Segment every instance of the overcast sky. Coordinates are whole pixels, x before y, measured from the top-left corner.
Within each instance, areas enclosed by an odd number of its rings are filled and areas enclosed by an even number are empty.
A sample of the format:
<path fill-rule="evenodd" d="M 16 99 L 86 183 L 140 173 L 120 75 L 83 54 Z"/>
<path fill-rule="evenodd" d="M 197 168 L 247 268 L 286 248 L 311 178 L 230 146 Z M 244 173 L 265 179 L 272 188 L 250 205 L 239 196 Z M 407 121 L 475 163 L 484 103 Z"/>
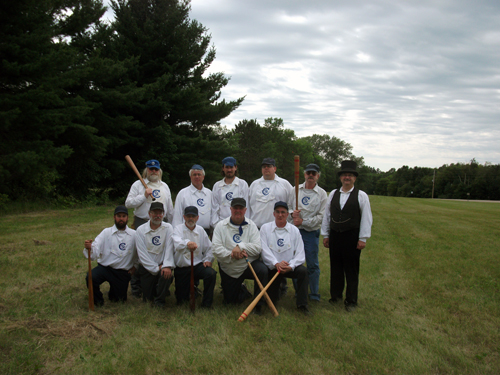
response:
<path fill-rule="evenodd" d="M 500 1 L 422 0 L 409 1 L 297 0 L 280 1 L 262 0 L 191 0 L 191 18 L 197 20 L 207 28 L 218 54 L 210 70 L 224 73 L 232 79 L 222 91 L 223 97 L 230 101 L 246 95 L 242 105 L 221 123 L 230 128 L 243 119 L 257 119 L 262 125 L 266 117 L 278 117 L 300 137 L 316 134 L 326 134 L 337 137 L 351 144 L 355 155 L 364 157 L 365 164 L 385 171 L 403 166 L 439 167 L 444 164 L 467 162 L 474 157 L 480 163 L 500 164 Z"/>

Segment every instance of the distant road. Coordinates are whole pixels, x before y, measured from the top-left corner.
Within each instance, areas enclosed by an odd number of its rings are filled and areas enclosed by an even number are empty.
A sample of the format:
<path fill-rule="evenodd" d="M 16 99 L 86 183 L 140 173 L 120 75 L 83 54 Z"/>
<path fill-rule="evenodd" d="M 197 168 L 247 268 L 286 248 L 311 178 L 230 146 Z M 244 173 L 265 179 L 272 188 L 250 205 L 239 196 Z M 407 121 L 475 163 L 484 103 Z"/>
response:
<path fill-rule="evenodd" d="M 495 203 L 500 203 L 500 200 L 476 200 L 458 199 L 448 199 L 430 198 L 433 199 L 440 200 L 457 201 L 463 201 L 468 202 L 466 201 L 473 202 L 478 202 Z"/>

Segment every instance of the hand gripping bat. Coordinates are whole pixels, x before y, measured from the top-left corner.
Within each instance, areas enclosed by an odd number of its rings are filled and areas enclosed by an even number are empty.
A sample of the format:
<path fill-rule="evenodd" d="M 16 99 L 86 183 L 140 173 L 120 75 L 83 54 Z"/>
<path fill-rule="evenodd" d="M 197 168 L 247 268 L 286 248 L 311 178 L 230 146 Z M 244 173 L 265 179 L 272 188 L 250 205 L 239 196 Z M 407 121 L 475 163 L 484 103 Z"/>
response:
<path fill-rule="evenodd" d="M 125 158 L 128 163 L 135 173 L 137 177 L 138 177 L 145 189 L 148 189 L 148 187 L 137 168 L 132 160 L 129 155 L 126 155 Z M 154 202 L 156 200 L 151 193 L 151 197 Z"/>

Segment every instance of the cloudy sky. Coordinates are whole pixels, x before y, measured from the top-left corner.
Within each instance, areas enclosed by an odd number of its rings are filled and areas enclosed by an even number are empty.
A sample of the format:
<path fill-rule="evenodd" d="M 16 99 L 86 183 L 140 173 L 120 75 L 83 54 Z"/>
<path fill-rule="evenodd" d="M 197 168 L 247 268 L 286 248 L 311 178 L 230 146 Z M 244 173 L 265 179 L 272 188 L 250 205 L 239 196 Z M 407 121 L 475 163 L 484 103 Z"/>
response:
<path fill-rule="evenodd" d="M 198 20 L 208 29 L 218 56 L 210 69 L 215 72 L 223 72 L 232 79 L 223 90 L 223 97 L 230 100 L 247 96 L 240 108 L 221 122 L 230 128 L 243 119 L 257 119 L 262 125 L 266 117 L 278 117 L 300 137 L 315 134 L 326 134 L 337 137 L 351 144 L 355 155 L 364 157 L 366 164 L 384 171 L 405 165 L 433 167 L 475 159 L 480 163 L 500 164 L 500 1 L 424 0 L 349 1 L 345 0 L 274 0 L 191 0 L 191 18 Z"/>

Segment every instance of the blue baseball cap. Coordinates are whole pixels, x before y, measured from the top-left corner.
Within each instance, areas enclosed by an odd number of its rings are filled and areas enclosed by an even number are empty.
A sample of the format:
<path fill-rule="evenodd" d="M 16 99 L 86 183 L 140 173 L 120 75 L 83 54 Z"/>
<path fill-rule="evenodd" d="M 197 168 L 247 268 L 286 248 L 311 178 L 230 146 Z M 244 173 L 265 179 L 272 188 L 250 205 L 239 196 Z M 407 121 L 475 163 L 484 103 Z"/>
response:
<path fill-rule="evenodd" d="M 153 159 L 146 162 L 146 167 L 149 168 L 153 168 L 160 169 L 160 163 L 156 160 Z"/>
<path fill-rule="evenodd" d="M 276 164 L 275 159 L 271 158 L 264 158 L 261 164 L 262 165 L 269 165 L 276 166 Z"/>
<path fill-rule="evenodd" d="M 318 165 L 313 163 L 314 164 L 308 164 L 305 169 L 304 172 L 313 171 L 318 172 L 319 174 L 320 170 L 320 169 Z"/>
<path fill-rule="evenodd" d="M 194 165 L 190 168 L 193 170 L 204 170 L 204 169 L 201 165 L 197 164 Z"/>
<path fill-rule="evenodd" d="M 222 160 L 222 164 L 226 166 L 231 167 L 237 165 L 237 162 L 235 158 L 231 157 L 227 157 Z"/>

